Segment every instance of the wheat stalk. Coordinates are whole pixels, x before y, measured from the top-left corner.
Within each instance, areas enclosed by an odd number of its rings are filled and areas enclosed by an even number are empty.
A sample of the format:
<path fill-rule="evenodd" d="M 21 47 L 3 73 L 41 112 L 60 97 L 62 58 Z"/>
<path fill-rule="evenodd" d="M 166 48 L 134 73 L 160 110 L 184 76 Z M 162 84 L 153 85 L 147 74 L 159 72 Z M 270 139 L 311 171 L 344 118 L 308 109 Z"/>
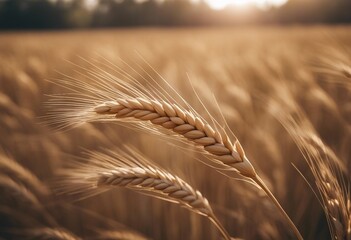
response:
<path fill-rule="evenodd" d="M 215 215 L 207 199 L 198 191 L 193 188 L 183 180 L 177 176 L 153 164 L 134 149 L 128 148 L 125 152 L 116 150 L 115 152 L 109 151 L 109 155 L 103 153 L 89 152 L 91 159 L 87 164 L 78 164 L 78 167 L 73 170 L 66 170 L 62 171 L 62 181 L 60 181 L 62 188 L 56 188 L 66 193 L 74 194 L 81 193 L 89 195 L 93 194 L 97 194 L 115 187 L 121 187 L 130 189 L 150 195 L 171 202 L 176 203 L 196 213 L 207 217 L 216 227 L 221 233 L 226 240 L 231 240 L 230 236 Z"/>
<path fill-rule="evenodd" d="M 99 68 L 98 70 L 83 68 L 85 72 L 83 76 L 89 78 L 90 82 L 84 82 L 78 79 L 71 81 L 56 79 L 54 83 L 75 91 L 71 94 L 53 96 L 48 104 L 51 112 L 46 117 L 49 122 L 64 127 L 95 121 L 117 120 L 121 124 L 133 123 L 138 127 L 148 132 L 154 132 L 163 136 L 172 131 L 174 135 L 182 136 L 186 143 L 194 144 L 207 155 L 210 161 L 221 165 L 223 169 L 237 172 L 252 181 L 262 189 L 277 207 L 288 223 L 298 239 L 303 239 L 297 228 L 285 212 L 277 200 L 259 176 L 246 156 L 242 146 L 232 133 L 236 141 L 232 141 L 224 127 L 219 124 L 217 120 L 209 114 L 212 121 L 213 127 L 199 114 L 164 80 L 169 89 L 165 90 L 156 80 L 142 78 L 147 82 L 143 84 L 124 72 L 130 82 L 122 81 L 110 73 Z M 175 99 L 170 92 L 177 96 L 187 108 L 182 107 Z M 116 66 L 107 65 L 104 66 L 115 70 Z"/>

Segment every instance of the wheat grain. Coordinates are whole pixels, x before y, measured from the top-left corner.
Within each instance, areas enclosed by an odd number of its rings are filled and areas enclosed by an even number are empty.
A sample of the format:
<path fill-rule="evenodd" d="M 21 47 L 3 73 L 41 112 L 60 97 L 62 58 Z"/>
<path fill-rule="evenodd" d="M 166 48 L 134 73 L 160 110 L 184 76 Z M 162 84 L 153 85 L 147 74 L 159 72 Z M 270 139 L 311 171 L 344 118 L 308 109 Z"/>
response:
<path fill-rule="evenodd" d="M 206 121 L 190 112 L 183 109 L 179 106 L 175 104 L 168 103 L 164 101 L 158 101 L 147 99 L 136 98 L 134 99 L 120 99 L 103 103 L 95 107 L 94 110 L 97 114 L 113 114 L 117 119 L 134 118 L 143 121 L 148 121 L 154 124 L 170 130 L 177 134 L 181 135 L 195 144 L 202 147 L 205 152 L 209 153 L 212 157 L 216 159 L 221 163 L 238 170 L 243 175 L 250 178 L 255 177 L 256 173 L 251 164 L 245 156 L 244 152 L 239 142 L 237 141 L 233 144 L 226 133 L 223 131 L 216 131 Z"/>

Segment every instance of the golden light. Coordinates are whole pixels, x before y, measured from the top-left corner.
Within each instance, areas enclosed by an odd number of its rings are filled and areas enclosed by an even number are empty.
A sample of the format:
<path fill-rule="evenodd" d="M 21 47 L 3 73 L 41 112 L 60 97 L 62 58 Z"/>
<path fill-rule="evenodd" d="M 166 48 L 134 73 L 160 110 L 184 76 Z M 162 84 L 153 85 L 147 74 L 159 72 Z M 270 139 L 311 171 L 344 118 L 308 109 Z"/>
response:
<path fill-rule="evenodd" d="M 219 10 L 229 6 L 237 6 L 235 7 L 243 6 L 254 5 L 260 8 L 274 7 L 278 7 L 281 6 L 287 2 L 289 0 L 205 0 L 208 5 L 213 9 Z"/>

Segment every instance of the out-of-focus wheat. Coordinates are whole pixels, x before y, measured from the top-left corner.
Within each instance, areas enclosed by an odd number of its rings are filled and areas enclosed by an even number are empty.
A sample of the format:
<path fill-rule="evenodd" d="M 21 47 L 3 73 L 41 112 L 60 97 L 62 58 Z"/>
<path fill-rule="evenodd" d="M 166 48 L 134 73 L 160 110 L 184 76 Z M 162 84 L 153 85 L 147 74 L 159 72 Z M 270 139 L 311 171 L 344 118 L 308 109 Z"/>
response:
<path fill-rule="evenodd" d="M 24 210 L 28 211 L 28 213 L 33 213 L 37 214 L 42 217 L 47 224 L 55 225 L 56 223 L 52 217 L 46 210 L 44 206 L 40 201 L 37 196 L 22 184 L 15 181 L 8 176 L 4 175 L 0 175 L 0 190 L 3 194 L 2 203 L 6 205 L 14 206 Z"/>
<path fill-rule="evenodd" d="M 39 201 L 35 195 L 26 188 L 23 186 L 14 181 L 9 177 L 8 176 L 0 175 L 0 187 L 5 197 L 3 199 L 4 201 L 7 197 L 11 197 L 12 201 L 22 203 L 30 207 L 30 208 L 41 209 L 42 207 Z"/>
<path fill-rule="evenodd" d="M 255 27 L 246 28 L 124 29 L 77 31 L 4 32 L 0 34 L 0 148 L 11 155 L 29 171 L 35 173 L 45 186 L 67 159 L 61 152 L 81 157 L 81 148 L 93 150 L 104 148 L 113 149 L 121 140 L 134 145 L 153 159 L 159 159 L 162 166 L 167 166 L 175 173 L 183 174 L 202 191 L 211 202 L 214 210 L 231 233 L 235 233 L 246 239 L 289 239 L 290 233 L 283 228 L 280 216 L 261 191 L 245 184 L 235 183 L 197 161 L 188 161 L 186 152 L 173 149 L 174 139 L 191 142 L 169 130 L 164 130 L 171 135 L 165 139 L 164 134 L 157 135 L 158 139 L 151 136 L 155 130 L 150 122 L 127 118 L 121 127 L 114 124 L 86 124 L 73 130 L 55 133 L 37 119 L 48 111 L 42 105 L 49 98 L 45 94 L 53 92 L 64 95 L 67 91 L 44 79 L 62 78 L 61 72 L 66 74 L 68 83 L 77 85 L 78 94 L 83 98 L 92 93 L 83 89 L 86 84 L 102 83 L 105 79 L 93 66 L 88 66 L 87 70 L 69 65 L 64 59 L 85 67 L 85 61 L 76 55 L 96 59 L 96 53 L 112 60 L 118 66 L 110 68 L 101 61 L 92 61 L 99 67 L 108 68 L 112 79 L 132 84 L 131 77 L 137 78 L 144 87 L 149 89 L 149 75 L 164 87 L 168 88 L 148 66 L 133 57 L 133 52 L 136 48 L 201 115 L 216 130 L 215 125 L 202 108 L 187 80 L 187 73 L 205 105 L 218 121 L 220 115 L 212 94 L 216 96 L 223 113 L 256 170 L 293 218 L 307 239 L 330 240 L 323 210 L 317 205 L 313 192 L 308 190 L 290 163 L 294 163 L 314 187 L 314 177 L 294 144 L 280 125 L 261 107 L 262 101 L 257 96 L 281 96 L 280 102 L 291 99 L 280 85 L 286 84 L 294 99 L 306 114 L 313 125 L 315 134 L 323 141 L 328 156 L 328 145 L 345 164 L 345 183 L 350 179 L 351 133 L 351 98 L 347 70 L 351 64 L 350 53 L 351 35 L 350 26 L 303 26 Z M 122 228 L 117 224 L 109 224 L 111 220 L 123 223 L 154 239 L 214 239 L 217 234 L 206 219 L 179 209 L 128 191 L 111 191 L 95 198 L 72 203 L 58 197 L 41 198 L 24 180 L 7 171 L 0 170 L 5 175 L 26 188 L 36 197 L 57 222 L 58 226 L 45 225 L 41 214 L 22 202 L 14 201 L 15 196 L 7 191 L 0 195 L 0 239 L 23 239 L 15 233 L 24 229 L 48 227 L 55 228 L 62 226 L 84 238 L 99 236 L 95 229 L 118 231 Z M 113 91 L 104 95 L 94 91 L 95 100 L 90 109 L 104 102 L 115 101 L 117 97 Z M 125 127 L 131 120 L 141 122 L 137 127 L 148 128 L 147 134 L 132 133 Z M 121 60 L 135 61 L 139 74 Z M 78 207 L 95 213 L 102 218 L 78 211 Z M 185 111 L 190 108 L 177 97 L 177 102 Z M 207 164 L 211 162 L 197 154 L 191 154 Z M 169 224 L 169 219 L 174 219 L 184 225 Z M 320 147 L 311 140 L 305 140 L 321 151 Z M 103 87 L 112 90 L 115 85 L 111 83 Z M 53 116 L 53 121 L 62 121 L 58 115 Z M 138 218 L 131 214 L 131 210 L 138 211 Z M 201 145 L 196 151 L 206 153 Z M 165 100 L 159 93 L 157 100 Z M 170 141 L 173 146 L 162 146 Z M 229 172 L 224 172 L 233 177 L 239 177 Z M 116 122 L 116 118 L 111 115 L 111 121 Z M 318 69 L 311 69 L 312 62 Z M 174 102 L 168 96 L 166 102 Z M 351 206 L 349 201 L 347 207 L 349 213 Z M 149 221 L 151 216 L 157 225 Z M 230 136 L 233 144 L 235 138 Z M 215 158 L 208 153 L 207 157 Z"/>
<path fill-rule="evenodd" d="M 147 240 L 147 238 L 137 233 L 132 231 L 122 230 L 118 231 L 110 230 L 102 230 L 98 231 L 98 235 L 93 239 L 100 240 Z"/>
<path fill-rule="evenodd" d="M 319 59 L 314 68 L 316 72 L 326 75 L 326 76 L 321 75 L 320 79 L 341 85 L 348 88 L 350 91 L 351 87 L 351 49 L 346 47 L 341 51 L 342 48 L 329 47 L 324 50 L 324 53 L 319 56 Z"/>
<path fill-rule="evenodd" d="M 34 175 L 29 171 L 20 165 L 20 164 L 13 160 L 11 158 L 0 152 L 0 173 L 6 175 L 10 176 L 13 180 L 17 179 L 29 189 L 37 195 L 41 197 L 48 196 L 49 192 L 48 188 Z"/>
<path fill-rule="evenodd" d="M 314 176 L 316 185 L 319 192 L 327 220 L 328 220 L 330 231 L 334 239 L 351 239 L 351 213 L 348 206 L 350 201 L 349 182 L 343 177 L 347 171 L 344 164 L 329 147 L 325 145 L 315 132 L 313 126 L 300 108 L 296 105 L 292 108 L 283 107 L 273 100 L 270 105 L 270 110 L 282 124 L 294 140 L 305 159 Z"/>

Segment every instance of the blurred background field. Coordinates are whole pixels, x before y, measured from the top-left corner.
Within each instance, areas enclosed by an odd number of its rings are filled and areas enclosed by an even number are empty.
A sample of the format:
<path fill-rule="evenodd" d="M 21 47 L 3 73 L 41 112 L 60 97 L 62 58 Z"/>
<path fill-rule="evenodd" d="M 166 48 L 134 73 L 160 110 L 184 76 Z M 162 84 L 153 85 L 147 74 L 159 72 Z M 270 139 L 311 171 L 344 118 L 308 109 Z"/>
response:
<path fill-rule="evenodd" d="M 156 73 L 140 59 L 140 55 L 200 112 L 205 113 L 188 83 L 188 76 L 204 101 L 215 114 L 217 110 L 210 96 L 213 92 L 230 127 L 237 136 L 253 164 L 260 172 L 306 239 L 331 239 L 323 208 L 305 181 L 291 163 L 295 165 L 313 186 L 314 180 L 307 165 L 293 140 L 279 122 L 266 108 L 270 98 L 283 103 L 298 105 L 305 113 L 323 142 L 335 152 L 345 166 L 346 184 L 351 170 L 351 69 L 351 28 L 347 25 L 323 25 L 331 19 L 323 21 L 311 20 L 306 22 L 321 22 L 315 25 L 284 24 L 265 25 L 211 26 L 195 23 L 203 27 L 185 26 L 195 24 L 181 24 L 176 28 L 160 28 L 158 24 L 131 24 L 135 26 L 152 25 L 148 28 L 92 29 L 83 28 L 72 30 L 73 25 L 63 27 L 68 29 L 53 32 L 51 26 L 27 25 L 1 23 L 2 29 L 21 29 L 26 31 L 0 31 L 0 146 L 3 156 L 14 160 L 37 176 L 47 190 L 46 194 L 36 194 L 41 210 L 30 207 L 2 189 L 0 201 L 0 237 L 6 239 L 23 239 L 27 229 L 59 226 L 84 239 L 91 239 L 100 230 L 112 230 L 131 229 L 151 239 L 218 239 L 218 233 L 204 218 L 180 208 L 176 205 L 126 190 L 119 189 L 77 202 L 73 202 L 53 193 L 51 188 L 56 172 L 75 156 L 81 156 L 85 149 L 118 148 L 122 141 L 135 146 L 150 159 L 184 178 L 207 197 L 221 220 L 232 236 L 247 239 L 293 239 L 274 207 L 259 190 L 243 182 L 231 180 L 194 159 L 194 153 L 183 151 L 154 136 L 124 128 L 115 124 L 85 124 L 77 128 L 57 132 L 42 121 L 48 110 L 44 104 L 49 99 L 48 94 L 63 93 L 68 91 L 51 83 L 64 75 L 74 78 L 82 78 L 77 71 L 81 67 L 90 67 L 89 63 L 103 64 L 105 58 L 139 79 L 138 74 L 160 80 Z M 340 13 L 334 22 L 347 23 L 349 15 Z M 348 1 L 340 1 L 338 7 L 346 5 Z M 45 28 L 43 32 L 32 29 Z M 43 214 L 43 207 L 50 217 Z M 135 72 L 126 63 L 134 68 Z"/>

